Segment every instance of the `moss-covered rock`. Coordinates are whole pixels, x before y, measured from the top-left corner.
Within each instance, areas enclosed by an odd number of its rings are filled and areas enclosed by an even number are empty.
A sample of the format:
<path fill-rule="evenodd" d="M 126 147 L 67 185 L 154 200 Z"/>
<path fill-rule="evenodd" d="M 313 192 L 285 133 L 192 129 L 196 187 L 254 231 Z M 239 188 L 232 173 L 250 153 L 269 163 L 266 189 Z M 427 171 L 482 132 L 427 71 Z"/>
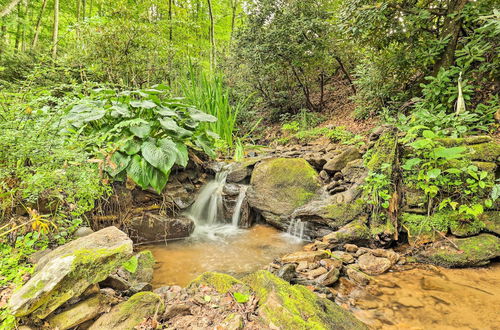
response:
<path fill-rule="evenodd" d="M 370 239 L 370 231 L 367 225 L 368 222 L 366 217 L 359 217 L 359 218 L 342 227 L 338 230 L 324 236 L 322 240 L 332 248 L 338 245 L 349 243 L 362 244 L 367 243 Z"/>
<path fill-rule="evenodd" d="M 469 136 L 471 137 L 459 138 L 438 138 L 435 140 L 439 142 L 443 145 L 447 147 L 452 147 L 464 145 L 471 145 L 491 142 L 493 139 L 489 136 Z"/>
<path fill-rule="evenodd" d="M 209 286 L 213 288 L 220 293 L 226 293 L 237 287 L 245 286 L 243 282 L 240 281 L 229 275 L 221 273 L 213 272 L 205 272 L 189 283 L 188 288 L 193 289 L 201 285 Z M 248 291 L 248 289 L 244 291 Z"/>
<path fill-rule="evenodd" d="M 350 146 L 338 155 L 330 160 L 323 166 L 323 170 L 328 171 L 326 172 L 332 173 L 340 171 L 344 169 L 348 163 L 354 160 L 361 158 L 361 154 L 359 150 L 355 147 Z"/>
<path fill-rule="evenodd" d="M 304 159 L 300 158 L 289 159 L 285 158 L 267 159 L 256 165 L 251 177 L 251 187 L 247 194 L 250 205 L 258 210 L 278 215 L 285 215 L 289 214 L 295 209 L 305 204 L 314 197 L 320 186 L 320 181 L 317 172 Z"/>
<path fill-rule="evenodd" d="M 487 162 L 496 162 L 500 160 L 500 143 L 494 142 L 490 142 L 486 143 L 478 144 L 468 146 L 469 151 L 466 155 L 472 160 Z"/>
<path fill-rule="evenodd" d="M 489 234 L 481 234 L 476 236 L 466 238 L 445 240 L 435 243 L 428 248 L 418 253 L 416 257 L 418 261 L 430 263 L 446 267 L 463 267 L 480 266 L 488 264 L 490 260 L 500 256 L 500 238 Z"/>
<path fill-rule="evenodd" d="M 148 317 L 155 315 L 161 315 L 164 311 L 165 307 L 163 301 L 160 296 L 152 292 L 141 292 L 132 296 L 126 301 L 119 304 L 112 308 L 110 312 L 103 315 L 95 321 L 89 330 L 100 330 L 104 329 L 123 330 L 128 330 L 133 329 Z"/>
<path fill-rule="evenodd" d="M 500 211 L 487 211 L 482 214 L 479 218 L 484 224 L 483 232 L 484 231 L 495 233 L 496 235 L 500 235 Z"/>
<path fill-rule="evenodd" d="M 133 250 L 131 241 L 126 234 L 114 227 L 109 227 L 66 244 L 52 251 L 40 259 L 36 267 L 36 273 L 26 284 L 13 294 L 9 303 L 11 309 L 15 316 L 21 317 L 30 314 L 34 317 L 43 319 L 57 308 L 70 299 L 79 296 L 90 286 L 103 280 L 129 258 Z"/>
<path fill-rule="evenodd" d="M 275 328 L 295 330 L 296 329 L 368 329 L 365 325 L 359 321 L 350 313 L 329 300 L 320 298 L 305 287 L 300 285 L 291 285 L 287 282 L 273 275 L 267 271 L 258 271 L 244 278 L 242 281 L 251 287 L 259 300 L 258 314 L 263 323 Z"/>
<path fill-rule="evenodd" d="M 107 311 L 109 307 L 109 299 L 106 295 L 98 294 L 82 301 L 58 314 L 49 318 L 48 322 L 53 329 L 64 330 L 75 327 L 89 320 L 90 320 Z"/>

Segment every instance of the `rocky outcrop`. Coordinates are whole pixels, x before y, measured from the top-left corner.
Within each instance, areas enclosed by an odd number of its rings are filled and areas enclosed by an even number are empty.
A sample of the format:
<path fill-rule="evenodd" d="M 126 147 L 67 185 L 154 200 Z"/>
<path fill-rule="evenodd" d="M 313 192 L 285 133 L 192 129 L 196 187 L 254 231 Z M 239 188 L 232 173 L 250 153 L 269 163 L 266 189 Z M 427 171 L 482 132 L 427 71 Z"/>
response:
<path fill-rule="evenodd" d="M 482 266 L 488 264 L 490 260 L 500 256 L 500 239 L 496 236 L 488 234 L 481 234 L 476 236 L 466 238 L 445 240 L 437 242 L 417 254 L 417 260 L 423 262 L 430 263 L 446 267 L 467 267 Z"/>
<path fill-rule="evenodd" d="M 155 315 L 162 314 L 164 310 L 164 304 L 160 296 L 152 292 L 141 292 L 134 295 L 126 301 L 115 306 L 110 312 L 105 314 L 99 318 L 90 326 L 89 330 L 99 330 L 106 329 L 125 330 L 134 329 L 146 319 Z"/>
<path fill-rule="evenodd" d="M 167 240 L 184 238 L 188 237 L 194 230 L 194 221 L 184 216 L 171 217 L 150 213 L 146 213 L 140 216 L 132 218 L 127 225 L 130 237 L 136 242 L 141 243 L 147 242 L 149 243 L 167 241 Z"/>
<path fill-rule="evenodd" d="M 282 228 L 287 227 L 281 221 L 280 216 L 285 216 L 290 214 L 297 208 L 305 204 L 314 197 L 320 187 L 320 181 L 317 173 L 304 159 L 298 158 L 293 159 L 279 158 L 265 160 L 255 166 L 251 179 L 251 186 L 248 192 L 248 200 L 250 205 L 261 212 L 265 219 Z"/>
<path fill-rule="evenodd" d="M 78 297 L 93 284 L 103 281 L 111 273 L 130 257 L 132 252 L 132 242 L 126 234 L 114 227 L 109 227 L 68 243 L 52 251 L 41 258 L 36 266 L 36 274 L 12 296 L 9 305 L 14 315 L 19 317 L 30 315 L 36 318 L 43 319 L 71 298 Z"/>
<path fill-rule="evenodd" d="M 356 159 L 360 159 L 362 155 L 359 150 L 355 147 L 349 147 L 338 155 L 331 159 L 323 166 L 323 170 L 329 173 L 333 173 L 338 172 L 344 169 L 348 163 Z"/>

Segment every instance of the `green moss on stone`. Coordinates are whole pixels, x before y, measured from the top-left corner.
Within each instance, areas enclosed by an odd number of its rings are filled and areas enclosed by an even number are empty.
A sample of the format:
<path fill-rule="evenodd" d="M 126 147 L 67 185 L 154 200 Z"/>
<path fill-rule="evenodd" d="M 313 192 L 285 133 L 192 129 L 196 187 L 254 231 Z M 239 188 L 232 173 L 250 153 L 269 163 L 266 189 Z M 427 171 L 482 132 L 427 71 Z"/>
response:
<path fill-rule="evenodd" d="M 392 173 L 392 165 L 395 162 L 397 150 L 397 135 L 395 131 L 390 131 L 380 136 L 375 145 L 371 150 L 370 153 L 365 156 L 365 164 L 367 168 L 371 171 L 380 173 L 381 166 L 385 163 L 392 164 L 383 173 L 390 177 Z"/>
<path fill-rule="evenodd" d="M 480 266 L 488 264 L 490 260 L 500 256 L 500 238 L 489 234 L 481 234 L 476 236 L 459 239 L 452 239 L 453 245 L 448 241 L 437 243 L 428 249 L 418 254 L 417 259 L 422 262 L 427 262 L 446 267 L 463 267 Z"/>
<path fill-rule="evenodd" d="M 365 203 L 362 199 L 358 199 L 351 203 L 330 204 L 323 207 L 319 215 L 325 218 L 332 219 L 346 219 L 345 223 L 350 221 L 357 217 L 364 212 L 365 207 Z"/>
<path fill-rule="evenodd" d="M 500 158 L 500 143 L 492 142 L 488 142 L 490 143 L 485 143 L 468 146 L 470 151 L 467 155 L 470 159 L 474 160 L 490 162 L 497 162 Z"/>
<path fill-rule="evenodd" d="M 188 286 L 189 288 L 193 288 L 200 285 L 204 285 L 209 286 L 213 288 L 219 292 L 224 294 L 228 292 L 237 285 L 240 286 L 245 286 L 242 282 L 229 275 L 221 273 L 211 272 L 206 272 L 201 275 L 192 281 Z M 247 289 L 243 291 L 248 291 Z"/>
<path fill-rule="evenodd" d="M 259 302 L 259 306 L 258 313 L 265 323 L 285 329 L 367 329 L 367 327 L 348 312 L 344 310 L 329 300 L 320 298 L 303 286 L 297 285 L 292 286 L 287 282 L 273 275 L 267 271 L 258 271 L 242 279 L 254 290 Z"/>
<path fill-rule="evenodd" d="M 487 136 L 469 136 L 471 137 L 459 138 L 437 138 L 436 141 L 447 147 L 452 147 L 464 145 L 471 145 L 490 142 L 492 141 L 491 137 Z"/>

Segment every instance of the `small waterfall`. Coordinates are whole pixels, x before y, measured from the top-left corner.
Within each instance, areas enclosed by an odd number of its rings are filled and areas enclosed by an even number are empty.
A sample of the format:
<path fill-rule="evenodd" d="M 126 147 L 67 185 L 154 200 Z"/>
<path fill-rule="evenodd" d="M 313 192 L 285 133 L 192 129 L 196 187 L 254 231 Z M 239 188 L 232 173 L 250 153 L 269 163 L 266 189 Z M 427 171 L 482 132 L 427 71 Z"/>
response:
<path fill-rule="evenodd" d="M 232 217 L 232 225 L 236 227 L 240 226 L 239 225 L 240 218 L 241 214 L 241 209 L 244 199 L 245 199 L 248 186 L 241 186 L 240 189 L 235 207 Z"/>
<path fill-rule="evenodd" d="M 225 184 L 228 173 L 227 171 L 222 171 L 217 173 L 215 179 L 209 182 L 201 189 L 197 198 L 187 213 L 187 215 L 193 219 L 196 225 L 212 225 L 222 221 L 223 209 L 222 191 Z"/>
<path fill-rule="evenodd" d="M 306 222 L 304 222 L 299 219 L 292 219 L 290 222 L 287 232 L 290 235 L 294 237 L 298 238 L 302 240 L 304 239 L 304 233 Z"/>

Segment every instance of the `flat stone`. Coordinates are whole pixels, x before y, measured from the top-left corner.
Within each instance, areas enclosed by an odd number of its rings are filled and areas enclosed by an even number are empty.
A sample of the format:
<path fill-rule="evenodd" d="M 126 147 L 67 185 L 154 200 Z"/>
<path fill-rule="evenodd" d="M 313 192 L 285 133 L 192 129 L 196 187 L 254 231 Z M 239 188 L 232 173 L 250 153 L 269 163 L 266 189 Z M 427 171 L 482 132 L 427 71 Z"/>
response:
<path fill-rule="evenodd" d="M 111 311 L 99 317 L 89 329 L 90 330 L 101 330 L 105 329 L 122 330 L 128 330 L 133 329 L 147 318 L 156 314 L 160 315 L 163 314 L 165 308 L 161 297 L 154 293 L 150 292 L 141 292 L 132 296 L 128 300 L 117 305 L 112 308 Z"/>
<path fill-rule="evenodd" d="M 311 263 L 326 258 L 328 255 L 328 253 L 324 251 L 301 251 L 293 253 L 284 256 L 280 260 L 285 263 L 298 263 L 302 261 L 305 261 Z"/>
<path fill-rule="evenodd" d="M 383 273 L 389 269 L 393 265 L 389 259 L 381 257 L 377 257 L 369 253 L 361 255 L 358 259 L 358 264 L 361 270 L 369 275 L 379 275 Z"/>
<path fill-rule="evenodd" d="M 353 244 L 344 244 L 344 246 L 343 246 L 346 252 L 355 253 L 358 251 L 358 246 Z"/>
<path fill-rule="evenodd" d="M 130 236 L 136 242 L 142 243 L 151 242 L 160 242 L 168 240 L 189 237 L 194 230 L 194 221 L 188 218 L 180 216 L 178 217 L 172 218 L 151 213 L 146 213 L 144 215 L 132 218 L 128 225 Z"/>
<path fill-rule="evenodd" d="M 370 277 L 364 273 L 362 271 L 351 265 L 350 265 L 346 267 L 346 272 L 348 277 L 351 281 L 360 285 L 368 285 L 370 281 Z"/>
<path fill-rule="evenodd" d="M 322 275 L 328 272 L 329 271 L 325 268 L 323 267 L 319 267 L 306 273 L 307 278 L 310 279 L 314 279 L 321 275 Z"/>
<path fill-rule="evenodd" d="M 326 172 L 332 173 L 340 171 L 350 162 L 357 159 L 361 158 L 361 154 L 359 150 L 355 147 L 349 147 L 341 153 L 330 160 L 323 166 L 323 170 L 328 171 Z"/>
<path fill-rule="evenodd" d="M 163 316 L 164 320 L 168 320 L 177 316 L 189 315 L 191 314 L 189 305 L 184 303 L 179 303 L 181 304 L 176 304 L 168 306 L 167 307 Z"/>
<path fill-rule="evenodd" d="M 342 262 L 347 264 L 352 263 L 355 261 L 354 257 L 350 253 L 342 251 L 332 251 L 332 258 L 341 260 Z"/>
<path fill-rule="evenodd" d="M 290 282 L 295 275 L 296 269 L 296 265 L 292 263 L 288 264 L 287 264 L 280 268 L 276 274 L 279 277 L 283 279 L 288 282 Z"/>
<path fill-rule="evenodd" d="M 342 261 L 337 259 L 333 259 L 329 258 L 331 259 L 322 259 L 319 264 L 325 267 L 330 270 L 336 268 L 336 269 L 340 269 L 342 266 Z"/>
<path fill-rule="evenodd" d="M 400 255 L 392 250 L 390 249 L 374 249 L 370 251 L 373 255 L 379 257 L 383 257 L 389 259 L 393 265 L 397 263 L 400 257 Z"/>
<path fill-rule="evenodd" d="M 9 306 L 15 316 L 20 317 L 30 314 L 42 320 L 64 303 L 74 297 L 79 297 L 91 285 L 102 281 L 130 257 L 133 250 L 132 242 L 127 235 L 115 227 L 108 227 L 89 235 L 78 239 L 59 247 L 43 257 L 36 266 L 36 273 L 30 280 L 12 295 Z"/>
<path fill-rule="evenodd" d="M 52 328 L 62 330 L 64 330 L 75 327 L 85 322 L 94 318 L 108 310 L 110 301 L 106 295 L 98 294 L 81 302 L 58 314 L 49 318 L 48 322 Z"/>
<path fill-rule="evenodd" d="M 316 282 L 320 285 L 325 286 L 329 286 L 333 284 L 338 281 L 340 274 L 340 270 L 337 268 L 332 268 L 332 269 L 316 278 Z"/>

